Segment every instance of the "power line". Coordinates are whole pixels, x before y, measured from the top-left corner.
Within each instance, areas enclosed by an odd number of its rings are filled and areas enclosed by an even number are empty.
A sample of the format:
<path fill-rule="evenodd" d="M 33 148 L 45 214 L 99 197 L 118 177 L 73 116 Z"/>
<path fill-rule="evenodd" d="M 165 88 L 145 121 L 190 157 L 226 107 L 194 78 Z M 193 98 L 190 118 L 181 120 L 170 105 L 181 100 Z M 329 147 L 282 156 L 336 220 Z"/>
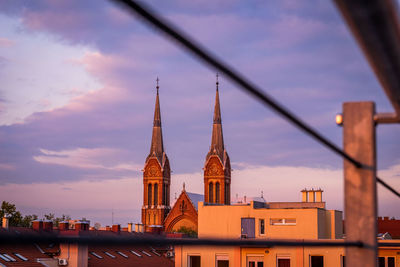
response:
<path fill-rule="evenodd" d="M 136 14 L 143 18 L 148 23 L 154 26 L 169 37 L 210 66 L 216 69 L 221 73 L 225 74 L 230 80 L 251 95 L 266 105 L 285 118 L 304 132 L 335 153 L 346 159 L 358 168 L 368 169 L 372 166 L 367 166 L 361 163 L 349 155 L 340 148 L 304 122 L 290 111 L 271 97 L 233 68 L 219 59 L 209 51 L 196 42 L 186 34 L 181 31 L 175 26 L 168 22 L 160 16 L 156 15 L 156 12 L 143 4 L 139 4 L 132 0 L 112 0 L 118 3 L 123 4 Z M 377 177 L 377 182 L 381 184 L 396 195 L 400 197 L 400 193 L 391 187 L 382 180 Z"/>

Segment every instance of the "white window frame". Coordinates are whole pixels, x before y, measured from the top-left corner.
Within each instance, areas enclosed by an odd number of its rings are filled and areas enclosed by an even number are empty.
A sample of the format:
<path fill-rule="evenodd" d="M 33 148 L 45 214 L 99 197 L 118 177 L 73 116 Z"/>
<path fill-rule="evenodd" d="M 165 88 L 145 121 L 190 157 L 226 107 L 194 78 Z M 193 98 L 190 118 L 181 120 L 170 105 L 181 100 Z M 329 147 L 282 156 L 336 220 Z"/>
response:
<path fill-rule="evenodd" d="M 263 218 L 259 218 L 258 221 L 258 231 L 260 236 L 265 236 L 266 234 L 266 220 Z M 264 233 L 261 233 L 261 221 L 264 221 Z"/>
<path fill-rule="evenodd" d="M 282 225 L 287 226 L 296 225 L 297 223 L 297 219 L 295 218 L 270 218 L 270 225 L 279 226 L 284 226 Z M 292 220 L 294 219 L 296 221 L 293 223 L 289 223 L 285 221 L 289 219 Z M 273 223 L 273 220 L 282 220 L 282 223 Z"/>

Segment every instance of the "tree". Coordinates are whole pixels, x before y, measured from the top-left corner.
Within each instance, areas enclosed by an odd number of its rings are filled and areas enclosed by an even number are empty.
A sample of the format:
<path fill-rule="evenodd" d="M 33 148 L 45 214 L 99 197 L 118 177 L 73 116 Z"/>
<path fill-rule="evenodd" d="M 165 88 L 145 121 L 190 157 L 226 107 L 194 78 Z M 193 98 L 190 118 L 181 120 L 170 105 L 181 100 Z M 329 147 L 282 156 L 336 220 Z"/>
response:
<path fill-rule="evenodd" d="M 1 207 L 0 214 L 2 219 L 5 216 L 9 218 L 9 226 L 18 226 L 21 224 L 22 220 L 22 216 L 20 212 L 16 210 L 16 206 L 15 205 L 5 201 L 3 201 Z"/>
<path fill-rule="evenodd" d="M 60 217 L 55 217 L 55 215 L 54 213 L 44 214 L 44 219 L 52 221 L 54 226 L 58 227 L 60 222 L 65 221 L 71 220 L 71 217 L 68 215 L 62 214 L 62 216 Z"/>
<path fill-rule="evenodd" d="M 30 227 L 32 221 L 37 219 L 39 217 L 36 215 L 27 215 L 23 217 L 19 211 L 17 211 L 16 206 L 6 201 L 2 201 L 1 209 L 0 210 L 0 215 L 2 219 L 6 215 L 9 219 L 9 226 L 14 226 Z"/>
<path fill-rule="evenodd" d="M 181 226 L 177 231 L 177 232 L 186 234 L 189 237 L 197 237 L 197 232 L 195 231 L 191 228 L 183 226 Z"/>

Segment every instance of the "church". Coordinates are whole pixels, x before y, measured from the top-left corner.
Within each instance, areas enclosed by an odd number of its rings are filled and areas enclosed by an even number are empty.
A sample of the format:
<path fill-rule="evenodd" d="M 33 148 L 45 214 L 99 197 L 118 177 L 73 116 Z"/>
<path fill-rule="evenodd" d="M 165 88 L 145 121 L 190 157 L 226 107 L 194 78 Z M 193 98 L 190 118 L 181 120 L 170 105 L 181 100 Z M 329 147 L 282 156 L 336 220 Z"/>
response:
<path fill-rule="evenodd" d="M 206 202 L 204 203 L 230 205 L 231 175 L 230 159 L 224 145 L 221 116 L 218 84 L 218 76 L 217 74 L 215 103 L 213 121 L 211 143 L 210 149 L 206 156 L 203 169 L 204 171 L 204 195 L 197 194 L 186 192 L 184 185 L 183 190 L 173 206 L 170 205 L 170 196 L 171 174 L 169 160 L 163 146 L 163 142 L 158 80 L 157 81 L 157 92 L 156 96 L 152 137 L 150 152 L 146 159 L 143 171 L 143 189 L 142 224 L 146 232 L 160 231 L 169 232 L 173 232 L 183 227 L 191 230 L 197 232 L 198 228 L 198 201 Z"/>

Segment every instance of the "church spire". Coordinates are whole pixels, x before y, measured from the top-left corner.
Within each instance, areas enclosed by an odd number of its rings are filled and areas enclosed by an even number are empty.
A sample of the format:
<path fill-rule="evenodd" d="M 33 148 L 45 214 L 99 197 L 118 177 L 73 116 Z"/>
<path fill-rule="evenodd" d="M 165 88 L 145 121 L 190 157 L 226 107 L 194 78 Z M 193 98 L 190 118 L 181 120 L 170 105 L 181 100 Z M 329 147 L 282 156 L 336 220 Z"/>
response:
<path fill-rule="evenodd" d="M 211 148 L 211 152 L 215 151 L 213 150 L 215 149 L 217 153 L 217 154 L 221 155 L 224 151 L 224 145 L 222 128 L 221 119 L 220 103 L 219 98 L 219 88 L 218 73 L 216 76 L 216 90 L 215 105 L 214 109 L 213 126 L 212 135 Z"/>
<path fill-rule="evenodd" d="M 161 114 L 160 110 L 159 93 L 159 80 L 157 77 L 157 84 L 156 88 L 157 90 L 155 106 L 153 127 L 152 138 L 152 139 L 150 151 L 150 155 L 148 156 L 156 156 L 161 161 L 163 153 L 164 153 L 163 142 L 161 123 Z"/>

